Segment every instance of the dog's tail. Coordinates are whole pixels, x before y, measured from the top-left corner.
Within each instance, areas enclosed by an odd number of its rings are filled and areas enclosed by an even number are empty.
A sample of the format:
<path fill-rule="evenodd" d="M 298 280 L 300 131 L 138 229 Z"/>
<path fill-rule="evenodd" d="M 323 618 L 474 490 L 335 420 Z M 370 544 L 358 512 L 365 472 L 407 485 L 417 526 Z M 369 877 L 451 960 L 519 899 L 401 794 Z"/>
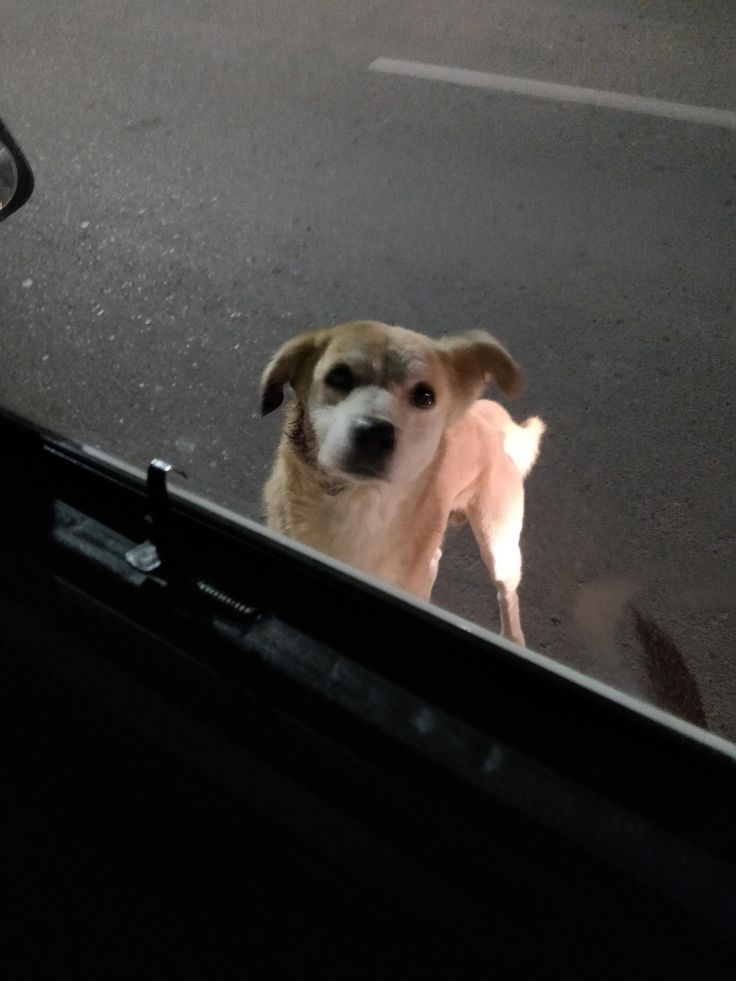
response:
<path fill-rule="evenodd" d="M 535 416 L 528 419 L 520 425 L 514 425 L 512 430 L 506 432 L 504 443 L 506 451 L 512 459 L 523 477 L 527 475 L 533 466 L 538 456 L 540 439 L 547 428 L 541 418 Z"/>

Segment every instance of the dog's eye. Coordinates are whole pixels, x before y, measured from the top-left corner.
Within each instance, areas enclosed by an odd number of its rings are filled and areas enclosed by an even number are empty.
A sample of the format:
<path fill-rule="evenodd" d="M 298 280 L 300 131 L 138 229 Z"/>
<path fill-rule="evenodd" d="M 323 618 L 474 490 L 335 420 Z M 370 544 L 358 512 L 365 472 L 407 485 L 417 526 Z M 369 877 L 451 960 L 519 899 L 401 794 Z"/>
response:
<path fill-rule="evenodd" d="M 334 389 L 341 392 L 349 392 L 354 386 L 354 380 L 352 372 L 346 365 L 338 364 L 329 371 L 325 377 L 325 384 Z"/>
<path fill-rule="evenodd" d="M 410 400 L 413 406 L 424 409 L 433 407 L 435 403 L 435 395 L 433 390 L 426 383 L 418 383 L 413 389 L 410 396 Z"/>

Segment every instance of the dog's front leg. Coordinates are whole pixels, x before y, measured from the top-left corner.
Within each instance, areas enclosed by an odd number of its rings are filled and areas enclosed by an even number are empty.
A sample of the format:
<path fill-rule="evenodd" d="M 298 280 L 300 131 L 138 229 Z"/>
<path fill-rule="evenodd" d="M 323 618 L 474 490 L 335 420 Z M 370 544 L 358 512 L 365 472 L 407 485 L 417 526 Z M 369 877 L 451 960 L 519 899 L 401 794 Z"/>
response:
<path fill-rule="evenodd" d="M 429 600 L 431 595 L 432 590 L 437 577 L 440 562 L 442 555 L 442 549 L 438 546 L 435 550 L 430 560 L 429 567 L 429 572 L 428 587 L 426 599 Z"/>
<path fill-rule="evenodd" d="M 480 510 L 470 508 L 468 512 L 468 517 L 482 557 L 496 588 L 501 622 L 501 635 L 525 647 L 525 640 L 520 620 L 519 600 L 517 591 L 521 579 L 522 563 L 519 539 L 521 528 L 520 520 L 510 522 L 500 529 L 487 527 Z"/>
<path fill-rule="evenodd" d="M 498 590 L 497 595 L 501 621 L 501 634 L 524 647 L 525 640 L 520 621 L 520 612 L 517 588 L 509 589 L 502 583 L 497 583 Z"/>
<path fill-rule="evenodd" d="M 403 588 L 417 597 L 428 602 L 431 598 L 431 594 L 437 575 L 442 553 L 442 547 L 438 546 L 415 566 L 411 576 L 404 580 Z"/>

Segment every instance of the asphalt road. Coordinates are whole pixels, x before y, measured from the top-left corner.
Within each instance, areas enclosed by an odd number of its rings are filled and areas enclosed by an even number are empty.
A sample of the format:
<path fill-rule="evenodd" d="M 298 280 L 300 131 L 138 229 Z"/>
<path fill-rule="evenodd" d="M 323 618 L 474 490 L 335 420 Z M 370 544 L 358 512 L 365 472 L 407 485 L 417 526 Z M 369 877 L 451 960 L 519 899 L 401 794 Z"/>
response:
<path fill-rule="evenodd" d="M 736 131 L 711 126 L 368 72 L 376 57 L 412 60 L 736 110 L 736 8 L 730 2 L 671 0 L 504 0 L 495 4 L 292 0 L 270 5 L 231 0 L 89 0 L 54 6 L 41 0 L 0 0 L 0 112 L 24 147 L 37 175 L 34 200 L 0 230 L 0 402 L 139 465 L 159 454 L 187 470 L 192 488 L 251 517 L 259 517 L 259 494 L 279 432 L 279 419 L 257 415 L 256 387 L 264 362 L 283 339 L 314 325 L 368 316 L 439 335 L 478 326 L 493 330 L 525 366 L 529 390 L 511 409 L 517 417 L 539 412 L 550 426 L 539 463 L 529 481 L 522 610 L 530 646 L 630 690 L 653 698 L 627 602 L 632 601 L 675 640 L 700 691 L 710 729 L 736 739 L 734 420 L 733 396 L 736 216 Z M 471 539 L 461 530 L 450 541 L 434 599 L 485 626 L 496 624 L 495 603 Z"/>

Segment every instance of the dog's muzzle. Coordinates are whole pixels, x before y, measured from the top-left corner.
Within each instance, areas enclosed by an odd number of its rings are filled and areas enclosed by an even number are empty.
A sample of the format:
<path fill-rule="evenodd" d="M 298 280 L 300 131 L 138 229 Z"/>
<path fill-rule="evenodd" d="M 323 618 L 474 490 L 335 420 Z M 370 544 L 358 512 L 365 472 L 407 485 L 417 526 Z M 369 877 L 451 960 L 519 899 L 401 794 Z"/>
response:
<path fill-rule="evenodd" d="M 367 417 L 356 419 L 351 428 L 351 448 L 344 468 L 349 472 L 358 476 L 381 478 L 385 473 L 388 460 L 395 447 L 396 439 L 396 430 L 392 423 L 382 419 Z"/>

